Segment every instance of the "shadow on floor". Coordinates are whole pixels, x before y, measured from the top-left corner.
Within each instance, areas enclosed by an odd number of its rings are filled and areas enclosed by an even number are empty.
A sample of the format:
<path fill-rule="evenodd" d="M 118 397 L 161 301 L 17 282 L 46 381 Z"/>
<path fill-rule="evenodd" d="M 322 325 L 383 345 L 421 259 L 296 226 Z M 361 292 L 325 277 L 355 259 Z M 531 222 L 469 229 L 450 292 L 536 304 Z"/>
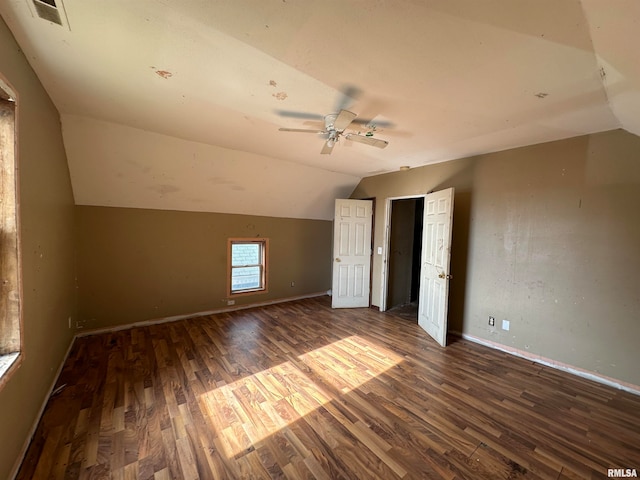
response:
<path fill-rule="evenodd" d="M 388 314 L 389 313 L 417 324 L 418 318 L 418 302 L 410 302 L 412 303 L 397 306 L 392 308 L 388 310 Z"/>

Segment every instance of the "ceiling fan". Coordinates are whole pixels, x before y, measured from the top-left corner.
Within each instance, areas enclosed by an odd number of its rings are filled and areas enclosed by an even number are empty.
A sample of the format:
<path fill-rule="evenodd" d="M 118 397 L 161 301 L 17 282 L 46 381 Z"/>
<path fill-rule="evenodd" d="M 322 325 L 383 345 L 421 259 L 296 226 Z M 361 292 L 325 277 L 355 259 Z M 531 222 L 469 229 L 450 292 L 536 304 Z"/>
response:
<path fill-rule="evenodd" d="M 340 137 L 353 141 L 380 148 L 385 148 L 390 142 L 372 137 L 373 133 L 371 130 L 364 135 L 357 133 L 345 133 L 345 129 L 356 119 L 357 115 L 347 110 L 342 109 L 336 114 L 329 114 L 324 117 L 325 130 L 307 129 L 279 128 L 280 131 L 310 133 L 321 134 L 326 136 L 326 141 L 320 153 L 323 154 L 331 154 L 333 148 L 338 141 Z"/>

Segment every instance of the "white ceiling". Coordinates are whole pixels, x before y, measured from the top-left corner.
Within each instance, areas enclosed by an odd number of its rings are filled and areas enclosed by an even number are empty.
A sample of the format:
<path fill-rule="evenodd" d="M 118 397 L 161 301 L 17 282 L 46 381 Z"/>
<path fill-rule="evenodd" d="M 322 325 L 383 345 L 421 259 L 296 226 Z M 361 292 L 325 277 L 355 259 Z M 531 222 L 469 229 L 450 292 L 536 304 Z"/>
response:
<path fill-rule="evenodd" d="M 0 11 L 59 110 L 77 204 L 241 213 L 303 218 L 332 219 L 333 197 L 348 196 L 361 177 L 397 170 L 402 165 L 416 166 L 621 127 L 640 136 L 640 0 L 321 0 L 118 0 L 102 1 L 56 0 L 68 18 L 68 29 L 36 17 L 29 0 L 3 0 Z M 314 115 L 332 113 L 343 106 L 378 125 L 375 136 L 391 142 L 385 150 L 342 140 L 330 156 L 319 154 L 323 140 L 312 134 L 281 132 L 277 128 L 318 128 Z"/>

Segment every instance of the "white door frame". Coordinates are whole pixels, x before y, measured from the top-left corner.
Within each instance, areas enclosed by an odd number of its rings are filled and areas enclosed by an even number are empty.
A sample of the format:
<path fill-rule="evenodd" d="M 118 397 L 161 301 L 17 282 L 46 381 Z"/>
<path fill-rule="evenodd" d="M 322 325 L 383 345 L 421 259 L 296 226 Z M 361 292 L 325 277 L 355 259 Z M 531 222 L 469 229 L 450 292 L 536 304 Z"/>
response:
<path fill-rule="evenodd" d="M 383 252 L 381 270 L 381 286 L 380 311 L 387 311 L 388 277 L 388 262 L 390 250 L 390 230 L 391 224 L 392 202 L 395 200 L 427 198 L 425 193 L 420 195 L 412 195 L 392 197 L 387 197 L 385 204 L 385 214 L 384 235 Z"/>

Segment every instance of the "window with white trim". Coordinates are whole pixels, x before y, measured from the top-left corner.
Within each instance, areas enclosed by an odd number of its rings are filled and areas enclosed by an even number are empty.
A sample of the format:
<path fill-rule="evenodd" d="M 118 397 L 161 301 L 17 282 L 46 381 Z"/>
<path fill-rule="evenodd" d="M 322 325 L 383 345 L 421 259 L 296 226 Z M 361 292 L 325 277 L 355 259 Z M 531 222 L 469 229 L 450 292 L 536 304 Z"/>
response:
<path fill-rule="evenodd" d="M 264 238 L 231 238 L 228 242 L 228 275 L 229 295 L 236 295 L 254 293 L 266 293 L 267 287 L 268 239 Z"/>

